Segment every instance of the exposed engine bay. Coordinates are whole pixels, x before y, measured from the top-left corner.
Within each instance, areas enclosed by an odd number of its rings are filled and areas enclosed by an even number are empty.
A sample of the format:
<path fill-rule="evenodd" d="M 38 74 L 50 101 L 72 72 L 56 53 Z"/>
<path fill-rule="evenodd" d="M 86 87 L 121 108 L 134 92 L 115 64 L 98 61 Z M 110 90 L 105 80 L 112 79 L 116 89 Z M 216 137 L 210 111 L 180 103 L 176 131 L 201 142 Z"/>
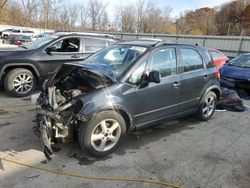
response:
<path fill-rule="evenodd" d="M 94 90 L 103 88 L 111 81 L 102 77 L 92 70 L 87 69 L 82 67 L 71 65 L 63 65 L 50 79 L 43 84 L 43 91 L 39 94 L 35 96 L 32 96 L 34 101 L 36 102 L 36 113 L 37 111 L 36 120 L 37 124 L 34 129 L 35 133 L 40 137 L 44 146 L 44 150 L 45 156 L 49 159 L 53 152 L 51 145 L 55 144 L 59 142 L 68 142 L 73 140 L 75 133 L 81 122 L 86 122 L 88 119 L 78 112 L 80 112 L 84 105 L 82 101 L 79 98 Z"/>

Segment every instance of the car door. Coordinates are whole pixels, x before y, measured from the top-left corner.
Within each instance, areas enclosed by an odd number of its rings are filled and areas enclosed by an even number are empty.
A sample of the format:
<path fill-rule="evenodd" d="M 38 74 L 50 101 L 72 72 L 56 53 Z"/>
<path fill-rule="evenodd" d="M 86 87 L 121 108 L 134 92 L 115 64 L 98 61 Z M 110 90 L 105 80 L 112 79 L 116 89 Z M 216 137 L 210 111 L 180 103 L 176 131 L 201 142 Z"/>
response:
<path fill-rule="evenodd" d="M 56 41 L 50 45 L 48 46 L 43 50 L 41 59 L 42 59 L 41 63 L 41 67 L 43 67 L 44 74 L 50 74 L 50 73 L 55 71 L 61 64 L 69 62 L 80 61 L 84 60 L 83 48 L 81 44 L 82 44 L 82 37 L 80 36 L 73 36 L 69 37 L 65 37 Z M 53 49 L 54 50 L 47 54 L 46 50 L 48 47 Z"/>
<path fill-rule="evenodd" d="M 137 86 L 135 93 L 135 99 L 133 102 L 135 117 L 135 124 L 143 124 L 163 118 L 172 115 L 176 113 L 178 104 L 180 99 L 181 88 L 180 81 L 180 77 L 177 73 L 177 56 L 175 47 L 165 47 L 154 50 L 151 54 L 148 63 L 147 68 L 147 72 L 153 71 L 155 70 L 160 72 L 161 78 L 161 83 L 150 83 L 145 87 L 141 88 Z M 130 79 L 131 81 L 137 74 L 133 74 Z"/>
<path fill-rule="evenodd" d="M 180 74 L 181 76 L 181 83 L 182 87 L 181 96 L 181 104 L 179 108 L 179 111 L 183 111 L 190 110 L 195 107 L 196 107 L 200 100 L 200 95 L 207 81 L 209 81 L 209 75 L 207 75 L 207 73 L 204 69 L 204 65 L 203 61 L 204 61 L 201 55 L 195 48 L 189 47 L 180 47 L 179 50 L 180 54 L 181 66 L 182 73 Z"/>

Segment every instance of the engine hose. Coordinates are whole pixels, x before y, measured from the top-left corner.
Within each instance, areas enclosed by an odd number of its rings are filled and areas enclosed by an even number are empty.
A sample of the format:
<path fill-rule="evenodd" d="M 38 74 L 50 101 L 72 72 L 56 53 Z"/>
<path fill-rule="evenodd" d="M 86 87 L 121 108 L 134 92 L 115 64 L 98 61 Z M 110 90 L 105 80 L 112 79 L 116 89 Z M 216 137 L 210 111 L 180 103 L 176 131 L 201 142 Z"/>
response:
<path fill-rule="evenodd" d="M 85 176 L 78 174 L 62 171 L 48 169 L 31 165 L 8 159 L 6 158 L 0 157 L 0 160 L 15 164 L 20 165 L 25 167 L 34 169 L 51 173 L 65 176 L 81 178 L 82 179 L 94 180 L 105 181 L 121 181 L 126 182 L 143 183 L 147 183 L 152 184 L 159 185 L 167 187 L 177 188 L 181 188 L 180 186 L 172 184 L 172 183 L 163 182 L 155 180 L 142 179 L 124 178 L 103 177 L 91 176 Z"/>

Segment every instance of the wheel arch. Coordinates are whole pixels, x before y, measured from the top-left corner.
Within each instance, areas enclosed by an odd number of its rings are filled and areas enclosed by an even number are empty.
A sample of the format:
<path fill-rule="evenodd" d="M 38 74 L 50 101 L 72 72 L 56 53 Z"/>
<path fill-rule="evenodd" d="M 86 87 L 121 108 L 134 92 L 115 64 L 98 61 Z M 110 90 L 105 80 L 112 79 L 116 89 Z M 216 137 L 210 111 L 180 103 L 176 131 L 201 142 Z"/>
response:
<path fill-rule="evenodd" d="M 211 91 L 215 93 L 217 97 L 217 101 L 219 99 L 221 94 L 221 90 L 219 86 L 215 85 L 213 86 L 211 86 L 208 88 L 207 89 L 202 96 L 200 102 L 201 103 L 203 99 L 206 95 L 207 93 Z"/>
<path fill-rule="evenodd" d="M 39 72 L 35 66 L 31 64 L 25 63 L 10 63 L 12 64 L 7 64 L 4 66 L 3 67 L 0 73 L 0 81 L 4 80 L 5 76 L 12 70 L 18 68 L 23 68 L 31 71 L 35 77 L 37 81 L 38 81 L 38 80 L 40 76 Z"/>
<path fill-rule="evenodd" d="M 114 111 L 120 114 L 123 118 L 126 124 L 126 132 L 134 130 L 133 129 L 133 119 L 131 113 L 125 108 L 121 106 L 107 106 L 109 107 L 105 107 L 98 110 L 94 112 L 89 115 L 88 114 L 89 119 L 94 118 L 94 116 L 104 111 Z"/>

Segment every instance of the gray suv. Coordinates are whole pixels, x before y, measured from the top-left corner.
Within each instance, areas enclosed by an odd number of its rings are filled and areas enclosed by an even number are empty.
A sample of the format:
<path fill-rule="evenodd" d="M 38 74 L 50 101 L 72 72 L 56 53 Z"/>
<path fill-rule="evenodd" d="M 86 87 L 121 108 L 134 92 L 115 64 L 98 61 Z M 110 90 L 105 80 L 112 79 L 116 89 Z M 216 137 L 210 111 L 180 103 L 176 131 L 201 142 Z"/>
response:
<path fill-rule="evenodd" d="M 197 118 L 201 120 L 209 120 L 215 111 L 217 101 L 220 96 L 221 91 L 216 73 L 216 69 L 210 56 L 204 48 L 196 45 L 180 44 L 169 43 L 150 41 L 130 41 L 128 42 L 121 42 L 107 47 L 92 55 L 81 63 L 68 63 L 61 66 L 52 76 L 49 80 L 44 82 L 43 86 L 43 90 L 40 94 L 31 96 L 33 100 L 37 105 L 37 122 L 36 131 L 41 137 L 43 142 L 45 155 L 49 157 L 53 151 L 51 145 L 60 142 L 66 142 L 77 137 L 81 147 L 93 156 L 102 157 L 108 155 L 117 148 L 125 134 L 151 125 L 156 125 L 161 122 L 167 120 L 185 116 L 191 114 L 196 114 Z"/>

